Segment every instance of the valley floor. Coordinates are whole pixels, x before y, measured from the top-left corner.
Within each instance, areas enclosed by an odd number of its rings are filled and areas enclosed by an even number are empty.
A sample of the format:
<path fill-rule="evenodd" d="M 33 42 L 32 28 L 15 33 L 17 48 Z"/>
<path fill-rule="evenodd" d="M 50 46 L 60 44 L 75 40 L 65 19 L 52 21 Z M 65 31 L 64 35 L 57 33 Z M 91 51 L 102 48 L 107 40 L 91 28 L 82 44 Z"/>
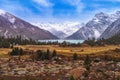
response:
<path fill-rule="evenodd" d="M 113 45 L 100 47 L 91 47 L 87 46 L 79 47 L 60 47 L 57 45 L 25 45 L 23 46 L 14 46 L 16 47 L 20 47 L 24 49 L 25 50 L 32 51 L 41 50 L 46 51 L 48 48 L 51 52 L 55 49 L 57 51 L 58 55 L 63 55 L 63 58 L 62 56 L 58 57 L 60 58 L 60 61 L 56 61 L 52 59 L 50 60 L 46 60 L 42 61 L 32 60 L 29 55 L 29 54 L 24 55 L 19 59 L 20 56 L 9 56 L 8 53 L 13 49 L 0 49 L 0 80 L 71 80 L 70 77 L 72 76 L 77 80 L 115 80 L 119 78 L 120 80 L 120 47 L 118 44 L 117 46 Z M 84 67 L 84 62 L 86 55 L 89 55 L 91 62 L 89 73 L 88 71 L 89 75 L 87 76 L 85 65 Z M 78 55 L 78 60 L 73 60 L 72 57 L 74 53 L 77 53 Z"/>

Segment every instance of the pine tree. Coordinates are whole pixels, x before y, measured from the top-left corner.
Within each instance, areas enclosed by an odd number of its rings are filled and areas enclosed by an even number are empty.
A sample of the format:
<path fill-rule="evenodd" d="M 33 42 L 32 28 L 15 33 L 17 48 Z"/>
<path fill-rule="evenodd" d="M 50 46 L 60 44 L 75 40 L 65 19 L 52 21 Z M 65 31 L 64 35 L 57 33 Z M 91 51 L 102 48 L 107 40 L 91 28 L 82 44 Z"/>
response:
<path fill-rule="evenodd" d="M 45 60 L 46 58 L 46 52 L 43 52 L 43 56 L 42 54 L 41 60 Z"/>
<path fill-rule="evenodd" d="M 36 51 L 37 55 L 37 59 L 39 60 L 42 60 L 43 54 L 44 53 L 40 50 L 38 50 Z"/>
<path fill-rule="evenodd" d="M 56 50 L 54 50 L 52 54 L 52 57 L 56 57 L 57 55 Z"/>
<path fill-rule="evenodd" d="M 77 60 L 78 58 L 78 56 L 75 52 L 73 55 L 73 60 Z"/>
<path fill-rule="evenodd" d="M 49 60 L 50 58 L 50 52 L 48 48 L 47 51 L 45 54 L 45 59 Z"/>
<path fill-rule="evenodd" d="M 20 55 L 23 55 L 23 49 L 21 47 L 19 51 Z"/>
<path fill-rule="evenodd" d="M 10 55 L 23 55 L 23 49 L 21 47 L 20 50 L 17 46 L 15 49 L 14 47 L 10 53 Z"/>
<path fill-rule="evenodd" d="M 84 63 L 86 70 L 90 70 L 90 66 L 91 62 L 90 57 L 87 55 L 85 59 Z"/>

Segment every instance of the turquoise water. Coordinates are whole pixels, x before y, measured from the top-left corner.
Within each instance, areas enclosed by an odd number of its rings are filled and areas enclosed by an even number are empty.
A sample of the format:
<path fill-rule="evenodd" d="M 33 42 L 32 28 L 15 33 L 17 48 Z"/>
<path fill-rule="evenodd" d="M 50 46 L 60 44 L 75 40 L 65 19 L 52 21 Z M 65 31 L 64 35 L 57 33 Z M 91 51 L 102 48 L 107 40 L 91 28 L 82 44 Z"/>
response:
<path fill-rule="evenodd" d="M 39 40 L 39 42 L 56 42 L 61 43 L 65 41 L 66 42 L 77 44 L 78 43 L 83 43 L 84 40 Z"/>

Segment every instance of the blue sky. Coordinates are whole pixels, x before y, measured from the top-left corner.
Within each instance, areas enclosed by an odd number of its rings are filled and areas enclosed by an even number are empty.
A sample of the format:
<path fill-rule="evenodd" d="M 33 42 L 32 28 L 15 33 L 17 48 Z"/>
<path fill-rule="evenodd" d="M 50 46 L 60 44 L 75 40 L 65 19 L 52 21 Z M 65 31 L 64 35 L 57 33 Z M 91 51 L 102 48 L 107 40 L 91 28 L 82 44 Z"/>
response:
<path fill-rule="evenodd" d="M 120 0 L 0 0 L 0 9 L 2 9 L 15 15 L 27 21 L 32 22 L 44 22 L 55 21 L 59 22 L 66 21 L 74 21 L 85 22 L 92 18 L 96 13 L 101 12 L 109 13 L 113 13 L 117 10 L 120 10 Z"/>

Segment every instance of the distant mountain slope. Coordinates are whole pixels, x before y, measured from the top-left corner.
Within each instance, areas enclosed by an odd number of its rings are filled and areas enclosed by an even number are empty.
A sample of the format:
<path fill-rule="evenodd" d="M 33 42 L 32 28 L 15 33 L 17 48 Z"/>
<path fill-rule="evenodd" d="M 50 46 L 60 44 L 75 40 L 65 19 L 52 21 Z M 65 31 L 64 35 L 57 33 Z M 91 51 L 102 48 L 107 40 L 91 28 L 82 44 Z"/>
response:
<path fill-rule="evenodd" d="M 110 25 L 104 32 L 100 37 L 101 38 L 102 38 L 106 39 L 111 37 L 117 34 L 120 34 L 120 19 L 117 20 Z"/>
<path fill-rule="evenodd" d="M 109 15 L 102 12 L 95 15 L 94 18 L 87 23 L 81 28 L 76 32 L 70 36 L 66 38 L 69 39 L 81 39 L 85 40 L 83 39 L 94 38 L 99 38 L 101 34 L 105 31 L 106 28 L 110 25 L 116 20 L 119 18 L 120 18 L 120 11 L 118 11 L 114 14 Z"/>
<path fill-rule="evenodd" d="M 52 34 L 48 31 L 41 29 L 33 25 L 32 25 L 29 23 L 23 20 L 16 17 L 9 13 L 2 10 L 0 10 L 0 36 L 11 37 L 16 37 L 17 35 L 21 35 L 21 37 L 26 39 L 31 38 L 35 40 L 44 39 L 57 39 L 57 37 Z"/>
<path fill-rule="evenodd" d="M 63 38 L 67 37 L 71 35 L 78 30 L 81 26 L 82 25 L 78 22 L 65 22 L 61 23 L 57 22 L 49 22 L 45 23 L 39 22 L 41 23 L 32 23 L 35 25 L 39 26 L 41 28 L 49 31 L 56 36 L 62 39 L 65 39 Z"/>

